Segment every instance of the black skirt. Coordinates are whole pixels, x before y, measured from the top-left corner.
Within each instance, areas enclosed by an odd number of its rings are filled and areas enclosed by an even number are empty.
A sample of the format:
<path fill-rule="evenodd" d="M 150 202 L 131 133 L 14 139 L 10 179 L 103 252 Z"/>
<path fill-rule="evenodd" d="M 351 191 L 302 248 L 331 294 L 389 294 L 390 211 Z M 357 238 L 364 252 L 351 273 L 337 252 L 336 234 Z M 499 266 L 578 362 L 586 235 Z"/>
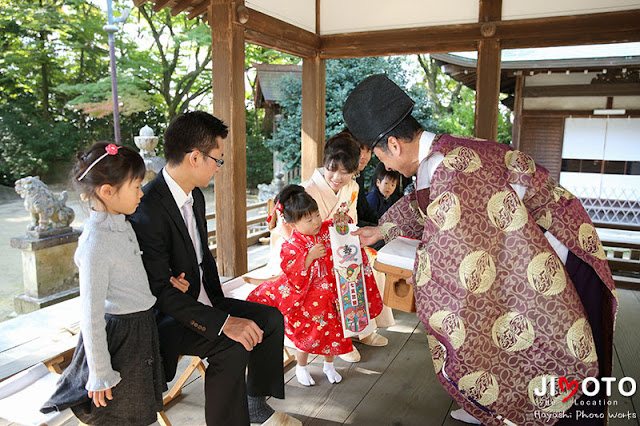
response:
<path fill-rule="evenodd" d="M 107 407 L 96 407 L 88 396 L 85 386 L 88 380 L 89 374 L 82 336 L 80 336 L 71 364 L 63 373 L 57 385 L 57 389 L 41 409 L 43 413 L 71 408 L 79 420 L 89 425 L 119 425 L 144 426 L 154 423 L 157 418 L 157 413 L 163 409 L 162 392 L 167 389 L 160 355 L 158 334 L 154 316 L 151 309 L 146 311 L 122 315 L 105 314 L 108 349 L 113 369 L 121 374 L 121 380 L 112 390 L 113 400 L 107 400 Z"/>

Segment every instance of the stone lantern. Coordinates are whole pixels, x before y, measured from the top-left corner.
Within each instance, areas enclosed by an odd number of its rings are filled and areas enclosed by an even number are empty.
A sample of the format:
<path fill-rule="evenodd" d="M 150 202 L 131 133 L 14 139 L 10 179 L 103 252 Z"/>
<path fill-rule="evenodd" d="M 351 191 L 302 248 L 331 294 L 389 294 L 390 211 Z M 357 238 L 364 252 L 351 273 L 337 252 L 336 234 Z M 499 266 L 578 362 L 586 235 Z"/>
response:
<path fill-rule="evenodd" d="M 166 163 L 164 159 L 156 156 L 155 149 L 158 143 L 158 137 L 154 135 L 153 129 L 146 125 L 140 130 L 139 136 L 135 136 L 134 139 L 136 145 L 140 150 L 140 154 L 145 162 L 146 172 L 143 182 L 145 184 L 153 179 L 160 171 Z"/>

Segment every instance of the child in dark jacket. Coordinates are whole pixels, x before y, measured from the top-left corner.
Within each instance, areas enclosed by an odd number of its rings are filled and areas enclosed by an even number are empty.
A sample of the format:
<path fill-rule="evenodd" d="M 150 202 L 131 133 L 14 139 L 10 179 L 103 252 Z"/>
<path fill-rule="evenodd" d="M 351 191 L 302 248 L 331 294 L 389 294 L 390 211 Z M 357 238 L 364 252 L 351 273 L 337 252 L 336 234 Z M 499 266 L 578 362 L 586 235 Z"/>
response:
<path fill-rule="evenodd" d="M 372 210 L 376 212 L 378 219 L 388 210 L 388 208 L 392 205 L 400 198 L 394 193 L 399 180 L 399 174 L 395 171 L 390 171 L 386 169 L 383 163 L 380 163 L 376 169 L 374 176 L 376 180 L 375 185 L 371 189 L 367 196 L 367 200 Z"/>

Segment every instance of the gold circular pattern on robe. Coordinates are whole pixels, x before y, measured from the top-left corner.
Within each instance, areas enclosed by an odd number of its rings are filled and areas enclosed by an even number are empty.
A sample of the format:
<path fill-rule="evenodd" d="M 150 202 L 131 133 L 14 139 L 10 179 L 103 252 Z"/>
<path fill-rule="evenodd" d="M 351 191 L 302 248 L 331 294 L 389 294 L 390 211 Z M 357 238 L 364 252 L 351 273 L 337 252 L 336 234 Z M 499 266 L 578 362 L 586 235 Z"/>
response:
<path fill-rule="evenodd" d="M 560 185 L 558 185 L 553 188 L 553 195 L 556 202 L 557 202 L 561 199 L 559 198 L 564 198 L 568 200 L 574 198 L 573 194 Z"/>
<path fill-rule="evenodd" d="M 434 313 L 429 319 L 429 325 L 439 334 L 447 338 L 454 349 L 459 349 L 462 345 L 466 337 L 466 331 L 463 322 L 457 315 L 450 311 L 442 310 Z"/>
<path fill-rule="evenodd" d="M 580 246 L 584 251 L 593 256 L 597 258 L 602 260 L 606 259 L 606 255 L 601 242 L 594 227 L 590 224 L 584 222 L 580 227 L 578 233 L 578 238 Z"/>
<path fill-rule="evenodd" d="M 485 371 L 478 371 L 461 377 L 458 383 L 459 390 L 464 391 L 465 396 L 472 398 L 480 404 L 484 406 L 488 406 L 497 400 L 499 393 L 499 387 L 497 379 L 491 374 Z"/>
<path fill-rule="evenodd" d="M 433 363 L 435 373 L 437 374 L 441 372 L 444 362 L 446 355 L 446 347 L 439 342 L 434 336 L 428 335 L 427 337 Z"/>
<path fill-rule="evenodd" d="M 551 228 L 552 222 L 552 217 L 551 213 L 547 210 L 544 211 L 544 212 L 536 221 L 537 224 L 547 230 Z"/>
<path fill-rule="evenodd" d="M 495 344 L 501 349 L 509 352 L 513 352 L 528 349 L 533 343 L 535 337 L 535 333 L 531 322 L 522 314 L 518 312 L 510 312 L 503 315 L 496 320 L 492 328 L 492 337 Z"/>
<path fill-rule="evenodd" d="M 430 258 L 429 254 L 425 252 L 418 255 L 418 264 L 416 270 L 416 284 L 419 288 L 424 285 L 431 280 L 432 274 L 431 267 Z"/>
<path fill-rule="evenodd" d="M 521 228 L 527 223 L 528 217 L 527 211 L 517 194 L 513 191 L 500 191 L 493 195 L 489 201 L 487 207 L 488 216 L 492 223 L 501 230 L 507 232 L 517 230 Z"/>
<path fill-rule="evenodd" d="M 598 360 L 591 328 L 588 322 L 585 318 L 580 318 L 572 325 L 568 331 L 566 338 L 567 344 L 572 355 L 578 359 L 585 362 L 593 362 Z"/>
<path fill-rule="evenodd" d="M 442 230 L 447 230 L 456 226 L 460 219 L 461 215 L 461 210 L 460 203 L 456 195 L 447 191 L 438 196 L 427 208 L 427 213 L 430 219 Z"/>
<path fill-rule="evenodd" d="M 531 174 L 535 172 L 536 168 L 534 160 L 528 155 L 518 150 L 514 150 L 506 152 L 505 157 L 505 164 L 508 169 L 511 170 L 522 173 Z"/>
<path fill-rule="evenodd" d="M 544 252 L 537 255 L 532 259 L 527 268 L 527 278 L 530 285 L 534 290 L 546 296 L 552 296 L 560 293 L 566 288 L 566 277 L 562 263 L 554 253 L 548 252 Z"/>
<path fill-rule="evenodd" d="M 466 147 L 458 147 L 447 153 L 442 163 L 448 168 L 466 173 L 470 173 L 474 172 L 482 167 L 482 165 L 479 155 L 473 150 Z"/>
<path fill-rule="evenodd" d="M 491 256 L 486 251 L 480 250 L 472 252 L 465 257 L 461 263 L 459 269 L 459 274 L 460 280 L 465 289 L 473 294 L 482 293 L 488 290 L 496 279 L 496 269 L 495 264 Z"/>
<path fill-rule="evenodd" d="M 563 412 L 570 408 L 574 402 L 574 398 L 570 398 L 565 402 L 561 401 L 570 394 L 572 388 L 561 392 L 558 383 L 558 375 L 541 375 L 533 378 L 528 385 L 528 393 L 531 403 L 537 408 L 543 411 L 556 413 Z M 535 394 L 535 389 L 543 390 L 543 377 L 545 380 L 545 388 L 546 392 L 541 396 Z M 553 397 L 549 391 L 549 384 L 551 380 L 554 385 L 555 390 Z"/>

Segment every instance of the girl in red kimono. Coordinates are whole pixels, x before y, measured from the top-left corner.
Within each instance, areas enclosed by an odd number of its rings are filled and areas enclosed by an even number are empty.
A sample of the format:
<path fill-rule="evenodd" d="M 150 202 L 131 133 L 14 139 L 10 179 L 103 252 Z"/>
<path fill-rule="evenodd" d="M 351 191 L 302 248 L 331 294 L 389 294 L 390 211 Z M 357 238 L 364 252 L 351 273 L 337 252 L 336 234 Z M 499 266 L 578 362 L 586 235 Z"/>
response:
<path fill-rule="evenodd" d="M 308 353 L 323 355 L 325 359 L 323 370 L 330 383 L 338 383 L 343 379 L 333 366 L 334 356 L 352 351 L 353 347 L 350 339 L 344 337 L 342 328 L 329 233 L 333 220 L 322 221 L 316 201 L 300 185 L 287 185 L 277 197 L 276 210 L 281 208 L 285 220 L 294 230 L 290 239 L 283 244 L 281 254 L 281 266 L 283 273 L 278 279 L 261 284 L 248 296 L 246 300 L 278 307 L 285 317 L 285 333 L 297 348 L 297 359 L 296 376 L 301 385 L 310 386 L 316 384 L 307 369 Z M 374 318 L 382 311 L 382 301 L 366 257 L 363 252 L 363 264 L 370 316 Z"/>

